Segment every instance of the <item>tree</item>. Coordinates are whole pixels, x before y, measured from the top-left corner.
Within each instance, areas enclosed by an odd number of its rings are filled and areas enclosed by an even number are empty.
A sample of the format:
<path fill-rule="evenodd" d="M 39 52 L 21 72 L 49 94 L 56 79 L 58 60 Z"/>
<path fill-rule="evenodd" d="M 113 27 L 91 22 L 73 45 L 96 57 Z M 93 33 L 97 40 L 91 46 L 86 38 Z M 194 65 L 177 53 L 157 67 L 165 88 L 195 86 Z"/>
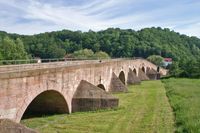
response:
<path fill-rule="evenodd" d="M 25 50 L 22 40 L 19 38 L 17 38 L 16 43 L 16 52 L 19 54 L 16 54 L 15 58 L 18 59 L 28 59 L 28 55 L 26 51 Z"/>
<path fill-rule="evenodd" d="M 200 60 L 198 59 L 196 60 L 189 60 L 181 64 L 181 66 L 179 66 L 183 72 L 179 75 L 182 77 L 197 78 L 199 78 L 200 76 Z"/>
<path fill-rule="evenodd" d="M 82 49 L 84 50 L 79 50 L 74 52 L 73 55 L 74 57 L 82 59 L 89 59 L 94 58 L 94 52 L 92 50 L 88 49 Z"/>
<path fill-rule="evenodd" d="M 75 58 L 84 59 L 108 59 L 111 57 L 105 52 L 101 51 L 94 53 L 92 50 L 88 49 L 82 49 L 84 50 L 79 50 L 74 52 L 73 55 Z"/>
<path fill-rule="evenodd" d="M 0 66 L 3 62 L 2 63 L 3 57 L 0 51 Z"/>
<path fill-rule="evenodd" d="M 94 56 L 98 59 L 110 59 L 110 57 L 106 52 L 100 51 L 98 52 L 96 52 Z"/>
<path fill-rule="evenodd" d="M 23 43 L 18 37 L 16 41 L 13 40 L 8 37 L 4 37 L 6 38 L 3 38 L 2 42 L 0 43 L 1 55 L 2 56 L 4 60 L 17 60 L 28 59 L 28 55 L 25 50 L 24 47 Z"/>
<path fill-rule="evenodd" d="M 3 60 L 3 57 L 0 51 L 0 60 Z"/>
<path fill-rule="evenodd" d="M 163 57 L 162 57 L 158 55 L 152 55 L 148 57 L 147 60 L 153 63 L 158 66 L 162 66 L 163 65 L 163 61 L 164 61 Z"/>
<path fill-rule="evenodd" d="M 177 77 L 179 77 L 182 72 L 183 72 L 180 68 L 178 63 L 177 62 L 173 62 L 170 66 L 169 70 L 169 74 L 172 76 Z"/>
<path fill-rule="evenodd" d="M 63 58 L 64 57 L 66 53 L 64 49 L 57 47 L 57 45 L 53 44 L 54 45 L 50 45 L 47 50 L 47 57 L 50 58 Z"/>

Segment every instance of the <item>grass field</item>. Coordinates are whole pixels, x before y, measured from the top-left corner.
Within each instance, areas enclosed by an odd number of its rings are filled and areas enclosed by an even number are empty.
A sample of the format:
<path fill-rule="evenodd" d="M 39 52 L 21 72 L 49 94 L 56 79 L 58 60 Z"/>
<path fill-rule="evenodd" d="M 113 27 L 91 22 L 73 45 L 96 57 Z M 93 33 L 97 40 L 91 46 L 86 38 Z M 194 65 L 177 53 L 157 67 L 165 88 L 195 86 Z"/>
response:
<path fill-rule="evenodd" d="M 167 91 L 167 95 L 168 95 L 171 106 L 172 106 L 175 113 L 176 119 L 177 132 L 183 133 L 181 132 L 188 133 L 200 133 L 200 79 L 176 79 L 172 78 L 172 79 L 163 80 L 164 84 L 165 82 L 165 87 Z"/>
<path fill-rule="evenodd" d="M 172 110 L 167 99 L 165 89 L 161 81 L 147 81 L 137 86 L 129 86 L 129 92 L 125 93 L 113 94 L 120 99 L 120 104 L 119 108 L 111 110 L 104 110 L 92 112 L 75 113 L 68 115 L 57 115 L 39 118 L 35 118 L 23 120 L 22 123 L 29 127 L 37 130 L 43 133 L 171 133 L 175 130 L 174 127 L 174 119 Z"/>

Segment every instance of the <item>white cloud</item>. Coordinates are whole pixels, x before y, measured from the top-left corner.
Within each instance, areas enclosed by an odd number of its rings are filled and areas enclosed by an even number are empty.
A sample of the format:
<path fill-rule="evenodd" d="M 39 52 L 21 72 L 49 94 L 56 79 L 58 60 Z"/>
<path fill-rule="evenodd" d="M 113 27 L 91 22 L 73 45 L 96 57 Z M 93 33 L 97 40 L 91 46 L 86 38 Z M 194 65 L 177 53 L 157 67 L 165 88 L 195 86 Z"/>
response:
<path fill-rule="evenodd" d="M 187 27 L 177 28 L 175 30 L 181 33 L 183 33 L 190 36 L 195 36 L 200 37 L 200 22 L 198 23 L 196 23 L 186 26 Z"/>

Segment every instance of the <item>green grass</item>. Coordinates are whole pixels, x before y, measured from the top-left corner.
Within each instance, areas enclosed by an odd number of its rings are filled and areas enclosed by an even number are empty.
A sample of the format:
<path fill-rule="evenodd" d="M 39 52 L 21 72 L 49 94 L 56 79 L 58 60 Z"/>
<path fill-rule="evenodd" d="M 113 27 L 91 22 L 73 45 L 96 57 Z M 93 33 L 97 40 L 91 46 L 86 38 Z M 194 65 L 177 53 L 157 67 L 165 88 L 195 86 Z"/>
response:
<path fill-rule="evenodd" d="M 57 115 L 39 118 L 35 118 L 23 120 L 22 123 L 29 127 L 37 130 L 43 133 L 148 133 L 172 133 L 174 130 L 174 119 L 172 110 L 169 104 L 163 84 L 159 81 L 148 81 L 141 84 L 142 85 L 134 86 L 129 86 L 129 92 L 125 93 L 113 94 L 120 99 L 120 103 L 119 108 L 111 110 L 105 110 L 90 112 L 75 113 L 68 115 Z"/>
<path fill-rule="evenodd" d="M 165 87 L 167 91 L 167 95 L 169 98 L 170 103 L 175 113 L 176 118 L 176 122 L 177 130 L 176 132 L 181 133 L 183 132 L 188 133 L 200 133 L 200 79 L 178 79 L 173 78 L 164 80 L 162 81 L 165 83 Z"/>

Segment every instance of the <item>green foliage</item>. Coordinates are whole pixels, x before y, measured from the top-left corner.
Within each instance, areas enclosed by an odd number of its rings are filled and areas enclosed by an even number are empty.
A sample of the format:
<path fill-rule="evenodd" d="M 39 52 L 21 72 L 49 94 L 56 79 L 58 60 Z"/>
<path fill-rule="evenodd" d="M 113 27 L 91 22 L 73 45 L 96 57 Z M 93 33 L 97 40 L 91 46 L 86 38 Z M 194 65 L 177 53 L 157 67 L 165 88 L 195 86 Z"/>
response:
<path fill-rule="evenodd" d="M 4 60 L 17 60 L 28 59 L 29 56 L 28 55 L 24 48 L 23 42 L 18 38 L 17 37 L 16 41 L 9 38 L 10 37 L 7 37 L 3 38 L 0 42 L 0 58 Z"/>
<path fill-rule="evenodd" d="M 59 48 L 55 45 L 50 45 L 47 50 L 47 57 L 54 58 L 63 58 L 64 57 L 66 53 L 64 49 Z"/>
<path fill-rule="evenodd" d="M 200 39 L 196 37 L 189 37 L 185 35 L 180 35 L 180 34 L 165 28 L 166 29 L 151 27 L 153 28 L 146 28 L 139 31 L 135 31 L 130 29 L 126 30 L 110 28 L 106 30 L 97 32 L 92 31 L 84 32 L 77 31 L 73 32 L 68 30 L 38 34 L 36 35 L 28 36 L 13 34 L 8 34 L 5 32 L 0 32 L 0 38 L 4 38 L 4 40 L 0 39 L 1 45 L 5 50 L 1 50 L 1 54 L 4 59 L 21 59 L 26 56 L 26 52 L 32 57 L 49 58 L 60 58 L 64 57 L 66 53 L 75 55 L 75 57 L 82 58 L 91 58 L 95 59 L 100 58 L 107 58 L 106 52 L 110 57 L 137 57 L 150 58 L 155 64 L 160 65 L 161 58 L 154 57 L 148 57 L 151 55 L 159 55 L 163 57 L 167 57 L 171 58 L 178 63 L 171 66 L 171 74 L 178 76 L 199 77 L 199 62 L 198 58 L 200 57 Z M 21 50 L 25 48 L 26 51 L 21 51 L 15 47 L 15 43 L 23 44 L 22 43 L 23 41 L 24 47 L 19 45 Z M 22 42 L 16 41 L 18 42 L 13 41 L 17 38 L 21 38 Z M 21 52 L 20 56 L 16 51 L 16 50 Z M 5 39 L 8 35 L 10 39 Z M 2 42 L 5 44 L 2 46 Z M 189 66 L 192 69 L 188 69 Z M 101 53 L 101 51 L 106 53 Z M 87 49 L 89 50 L 82 50 Z"/>
<path fill-rule="evenodd" d="M 84 50 L 79 50 L 74 52 L 73 55 L 75 58 L 82 59 L 109 59 L 110 58 L 108 54 L 104 52 L 100 51 L 95 53 L 90 49 L 82 49 Z"/>
<path fill-rule="evenodd" d="M 158 66 L 162 66 L 163 64 L 164 58 L 158 55 L 152 55 L 150 56 L 146 59 L 153 63 L 157 65 Z"/>
<path fill-rule="evenodd" d="M 170 75 L 177 77 L 183 77 L 196 78 L 200 78 L 200 59 L 193 59 L 189 60 L 184 60 L 179 63 L 177 62 L 173 62 L 172 65 L 170 65 L 169 69 Z"/>
<path fill-rule="evenodd" d="M 184 62 L 179 66 L 183 71 L 180 76 L 183 77 L 196 78 L 200 78 L 200 59 L 195 59 L 197 60 L 192 59 L 194 60 L 189 60 L 185 62 Z"/>
<path fill-rule="evenodd" d="M 63 57 L 63 50 L 61 55 L 54 55 L 51 49 L 51 45 L 55 45 L 57 50 L 61 50 L 59 49 L 65 50 L 65 53 L 69 54 L 79 50 L 86 49 L 90 49 L 95 52 L 101 51 L 106 52 L 109 56 L 114 57 L 141 57 L 146 58 L 151 55 L 160 55 L 163 57 L 168 57 L 173 58 L 174 61 L 178 61 L 184 60 L 195 59 L 200 56 L 200 39 L 193 37 L 189 37 L 175 32 L 168 29 L 154 28 L 146 28 L 136 32 L 136 31 L 128 29 L 129 30 L 122 30 L 118 28 L 114 29 L 115 28 L 110 28 L 106 30 L 97 32 L 92 31 L 86 32 L 82 32 L 78 31 L 74 32 L 67 30 L 46 33 L 30 36 L 22 36 L 14 34 L 8 34 L 3 32 L 0 36 L 5 36 L 5 33 L 9 36 L 14 39 L 18 38 L 22 38 L 26 51 L 34 57 L 48 58 L 57 57 Z"/>
<path fill-rule="evenodd" d="M 73 55 L 75 58 L 84 59 L 90 59 L 94 58 L 94 52 L 92 50 L 88 49 L 82 49 L 84 50 L 79 50 L 74 52 Z"/>
<path fill-rule="evenodd" d="M 15 54 L 15 59 L 28 59 L 28 55 L 26 51 L 25 50 L 24 45 L 21 39 L 17 38 L 16 41 L 15 45 L 16 49 L 16 53 L 18 54 Z"/>
<path fill-rule="evenodd" d="M 3 57 L 0 51 L 0 60 L 3 60 Z"/>
<path fill-rule="evenodd" d="M 177 128 L 176 129 L 176 133 L 198 133 L 200 130 L 200 121 L 199 123 L 200 117 L 199 113 L 200 111 L 200 79 L 182 79 L 173 78 L 169 79 L 163 80 L 164 81 L 166 90 L 169 101 L 172 107 L 176 118 L 175 119 Z"/>
<path fill-rule="evenodd" d="M 173 62 L 169 67 L 169 71 L 170 75 L 175 77 L 179 77 L 182 72 L 183 72 L 180 68 L 178 63 L 177 62 Z"/>
<path fill-rule="evenodd" d="M 94 56 L 98 59 L 110 59 L 110 57 L 107 53 L 100 51 L 98 52 L 96 52 Z"/>
<path fill-rule="evenodd" d="M 0 64 L 0 65 L 4 63 L 2 62 L 1 61 L 2 59 L 3 61 L 3 57 L 0 51 Z"/>

